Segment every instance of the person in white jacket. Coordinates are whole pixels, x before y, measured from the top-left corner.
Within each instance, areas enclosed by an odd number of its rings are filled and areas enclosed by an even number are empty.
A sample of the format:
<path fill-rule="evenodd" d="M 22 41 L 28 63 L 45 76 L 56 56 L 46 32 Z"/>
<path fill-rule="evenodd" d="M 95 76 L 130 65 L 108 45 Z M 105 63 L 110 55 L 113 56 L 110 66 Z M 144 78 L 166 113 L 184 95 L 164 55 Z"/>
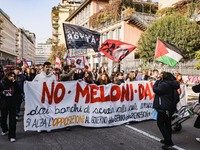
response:
<path fill-rule="evenodd" d="M 36 75 L 34 79 L 33 80 L 33 81 L 38 82 L 56 82 L 56 76 L 54 75 L 52 70 L 51 69 L 51 63 L 49 62 L 45 62 L 43 65 L 43 71 L 41 71 L 41 73 Z"/>
<path fill-rule="evenodd" d="M 49 62 L 45 62 L 43 65 L 43 71 L 41 71 L 41 73 L 35 76 L 35 78 L 31 81 L 36 82 L 56 82 L 56 75 L 54 75 L 52 70 L 51 69 L 51 63 Z M 37 132 L 41 132 L 41 130 L 37 130 Z M 47 130 L 47 132 L 51 132 L 51 130 Z"/>

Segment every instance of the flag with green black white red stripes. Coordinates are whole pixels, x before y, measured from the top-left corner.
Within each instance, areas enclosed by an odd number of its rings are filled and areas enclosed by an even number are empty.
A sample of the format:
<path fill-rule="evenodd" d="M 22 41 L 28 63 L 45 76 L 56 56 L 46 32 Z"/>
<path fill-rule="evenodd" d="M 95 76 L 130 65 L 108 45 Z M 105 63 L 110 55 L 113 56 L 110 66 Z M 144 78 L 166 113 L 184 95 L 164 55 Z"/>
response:
<path fill-rule="evenodd" d="M 181 51 L 176 46 L 166 42 L 159 39 L 158 38 L 157 42 L 155 54 L 155 60 L 166 64 L 172 67 L 176 66 L 177 63 L 181 60 L 183 56 L 181 55 Z"/>

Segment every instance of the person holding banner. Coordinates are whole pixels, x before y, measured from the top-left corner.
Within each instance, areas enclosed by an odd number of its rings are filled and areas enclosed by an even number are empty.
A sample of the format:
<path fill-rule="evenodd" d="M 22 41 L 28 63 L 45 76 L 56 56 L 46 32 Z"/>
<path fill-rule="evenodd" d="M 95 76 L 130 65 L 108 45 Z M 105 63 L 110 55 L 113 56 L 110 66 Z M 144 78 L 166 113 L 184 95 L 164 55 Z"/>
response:
<path fill-rule="evenodd" d="M 63 72 L 60 76 L 60 81 L 69 81 L 73 80 L 73 76 L 76 70 L 76 68 L 74 68 L 70 70 L 69 66 L 67 65 L 63 67 Z"/>
<path fill-rule="evenodd" d="M 56 76 L 57 75 L 54 75 L 52 70 L 51 67 L 51 63 L 49 62 L 44 62 L 43 67 L 43 71 L 39 74 L 35 75 L 37 76 L 33 79 L 33 82 L 51 82 L 49 83 L 55 82 L 57 81 Z M 47 130 L 47 132 L 51 132 L 51 130 Z M 41 132 L 41 130 L 38 130 L 38 132 Z"/>
<path fill-rule="evenodd" d="M 172 133 L 172 129 L 171 125 L 172 115 L 176 110 L 176 106 L 179 101 L 180 100 L 179 95 L 177 90 L 180 88 L 180 84 L 172 74 L 168 72 L 163 72 L 160 77 L 160 80 L 157 80 L 154 85 L 153 88 L 153 90 L 155 94 L 153 105 L 153 109 L 154 107 L 156 109 L 158 113 L 157 120 L 157 125 L 164 138 L 164 140 L 159 141 L 164 144 L 162 147 L 162 149 L 166 150 L 173 149 Z"/>
<path fill-rule="evenodd" d="M 107 73 L 105 72 L 103 72 L 99 77 L 96 83 L 98 85 L 107 85 L 107 84 L 111 83 L 111 81 Z"/>
<path fill-rule="evenodd" d="M 56 80 L 56 76 L 54 75 L 52 70 L 51 69 L 51 63 L 49 62 L 44 62 L 43 67 L 43 71 L 39 74 L 37 74 L 33 80 L 35 82 L 55 82 Z"/>
<path fill-rule="evenodd" d="M 16 79 L 16 76 L 14 72 L 8 72 L 6 75 L 5 79 L 3 79 L 0 83 L 0 94 L 1 98 L 0 101 L 1 117 L 1 125 L 2 131 L 1 135 L 4 136 L 8 134 L 8 137 L 11 143 L 16 141 L 16 112 L 17 98 L 16 98 L 20 93 L 20 89 L 18 84 L 15 79 Z M 9 127 L 7 124 L 7 120 L 9 114 Z"/>

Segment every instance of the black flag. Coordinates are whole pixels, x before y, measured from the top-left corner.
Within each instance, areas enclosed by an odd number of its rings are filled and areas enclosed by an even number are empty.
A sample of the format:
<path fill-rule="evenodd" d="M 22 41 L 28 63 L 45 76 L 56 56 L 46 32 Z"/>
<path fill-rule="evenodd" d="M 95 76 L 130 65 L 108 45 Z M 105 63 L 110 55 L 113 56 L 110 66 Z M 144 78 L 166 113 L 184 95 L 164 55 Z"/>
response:
<path fill-rule="evenodd" d="M 68 49 L 80 49 L 93 48 L 95 52 L 98 52 L 99 43 L 100 33 L 88 29 L 80 26 L 69 24 L 63 23 L 63 26 L 65 37 L 66 42 Z"/>

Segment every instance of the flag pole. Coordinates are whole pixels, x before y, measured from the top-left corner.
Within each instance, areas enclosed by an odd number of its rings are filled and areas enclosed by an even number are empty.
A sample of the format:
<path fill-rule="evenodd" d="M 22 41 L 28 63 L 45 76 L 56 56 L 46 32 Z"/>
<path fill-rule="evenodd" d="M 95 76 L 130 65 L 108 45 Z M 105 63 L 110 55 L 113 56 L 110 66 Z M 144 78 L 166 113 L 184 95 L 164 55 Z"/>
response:
<path fill-rule="evenodd" d="M 155 57 L 156 53 L 158 44 L 158 38 L 157 36 L 156 46 L 154 56 L 153 61 L 153 65 L 152 70 L 156 69 L 155 68 L 155 60 L 156 62 Z"/>
<path fill-rule="evenodd" d="M 121 68 L 120 63 L 121 62 L 118 62 L 118 67 L 117 68 L 118 74 L 120 71 L 120 66 Z"/>

